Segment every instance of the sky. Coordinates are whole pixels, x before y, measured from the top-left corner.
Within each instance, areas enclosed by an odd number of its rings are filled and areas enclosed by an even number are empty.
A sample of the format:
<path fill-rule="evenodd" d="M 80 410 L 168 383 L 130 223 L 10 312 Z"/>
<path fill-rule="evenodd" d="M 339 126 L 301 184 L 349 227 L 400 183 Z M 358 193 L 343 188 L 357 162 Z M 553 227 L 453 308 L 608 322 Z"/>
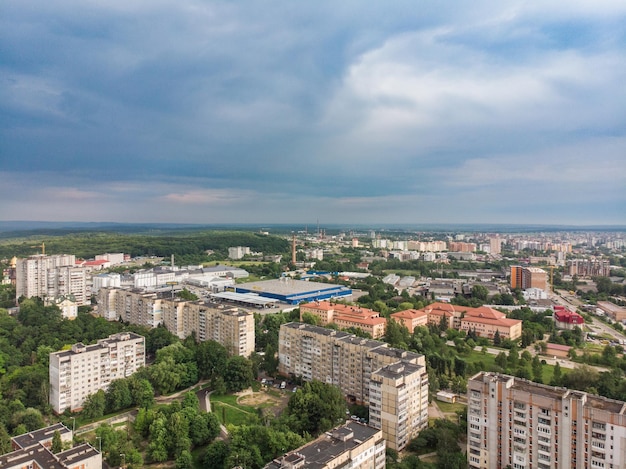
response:
<path fill-rule="evenodd" d="M 0 5 L 0 220 L 82 221 L 194 223 L 494 223 L 598 225 L 626 225 L 626 2 L 617 0 L 499 1 L 338 1 L 65 0 L 1 0 Z"/>

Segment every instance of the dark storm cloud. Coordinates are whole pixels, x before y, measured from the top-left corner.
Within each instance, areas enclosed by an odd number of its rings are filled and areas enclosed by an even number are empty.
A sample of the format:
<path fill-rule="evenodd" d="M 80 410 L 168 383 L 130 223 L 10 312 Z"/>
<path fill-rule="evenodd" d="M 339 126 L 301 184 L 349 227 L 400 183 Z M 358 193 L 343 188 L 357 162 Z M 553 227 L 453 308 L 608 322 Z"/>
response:
<path fill-rule="evenodd" d="M 264 2 L 62 1 L 47 3 L 28 1 L 6 1 L 0 19 L 0 168 L 3 178 L 1 219 L 62 219 L 74 213 L 74 219 L 136 221 L 296 221 L 323 216 L 329 221 L 403 221 L 407 217 L 436 221 L 579 222 L 581 203 L 575 203 L 577 187 L 604 181 L 593 194 L 602 211 L 587 210 L 588 223 L 624 223 L 626 145 L 623 124 L 626 120 L 624 6 L 613 2 L 500 3 L 378 2 Z M 513 184 L 538 191 L 527 207 L 507 207 L 501 196 Z M 21 189 L 27 181 L 34 189 L 25 194 Z"/>

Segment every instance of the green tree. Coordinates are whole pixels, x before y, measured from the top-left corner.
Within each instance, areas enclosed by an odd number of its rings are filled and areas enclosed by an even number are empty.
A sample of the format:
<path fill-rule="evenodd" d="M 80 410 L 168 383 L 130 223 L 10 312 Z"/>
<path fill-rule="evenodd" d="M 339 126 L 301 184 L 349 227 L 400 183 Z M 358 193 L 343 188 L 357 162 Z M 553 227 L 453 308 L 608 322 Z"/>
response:
<path fill-rule="evenodd" d="M 301 435 L 305 434 L 316 435 L 333 427 L 345 418 L 346 403 L 342 393 L 339 388 L 319 381 L 313 381 L 304 384 L 297 393 L 293 394 L 289 400 L 285 416 L 288 420 L 290 429 Z"/>
<path fill-rule="evenodd" d="M 472 288 L 472 297 L 484 302 L 487 300 L 489 292 L 487 288 L 484 286 L 479 284 L 475 284 Z"/>
<path fill-rule="evenodd" d="M 175 463 L 175 469 L 193 469 L 194 467 L 192 453 L 188 450 L 183 450 L 180 455 L 176 458 Z"/>
<path fill-rule="evenodd" d="M 225 368 L 228 358 L 228 353 L 222 345 L 214 341 L 209 340 L 199 343 L 196 349 L 196 360 L 199 376 L 203 379 L 211 379 L 221 374 Z"/>
<path fill-rule="evenodd" d="M 238 356 L 234 356 L 228 359 L 224 373 L 224 381 L 229 392 L 238 392 L 251 386 L 254 379 L 252 371 L 252 363 L 244 357 Z"/>
<path fill-rule="evenodd" d="M 100 390 L 95 393 L 88 396 L 85 400 L 83 407 L 82 413 L 86 418 L 91 419 L 96 419 L 102 417 L 104 413 L 106 406 L 106 398 L 104 390 Z"/>
<path fill-rule="evenodd" d="M 217 469 L 225 469 L 225 463 L 230 453 L 230 450 L 227 443 L 223 441 L 215 441 L 209 445 L 205 454 L 203 462 L 205 467 L 209 467 Z"/>
<path fill-rule="evenodd" d="M 151 384 L 147 379 L 139 378 L 136 376 L 132 376 L 129 380 L 129 389 L 131 394 L 132 402 L 137 406 L 146 409 L 150 408 L 155 403 L 154 390 Z"/>
<path fill-rule="evenodd" d="M 535 355 L 532 360 L 532 365 L 533 379 L 534 381 L 539 383 L 543 383 L 543 366 L 538 356 L 536 355 Z"/>
<path fill-rule="evenodd" d="M 302 317 L 301 321 L 306 324 L 315 325 L 319 326 L 321 323 L 321 319 L 317 316 L 313 314 L 308 312 L 304 312 L 303 314 L 302 312 Z"/>
<path fill-rule="evenodd" d="M 130 407 L 133 403 L 132 396 L 129 387 L 129 383 L 127 379 L 119 379 L 111 382 L 106 392 L 106 409 L 108 413 L 113 412 Z"/>
<path fill-rule="evenodd" d="M 10 436 L 4 424 L 0 423 L 0 455 L 5 454 L 12 451 L 12 448 Z"/>
<path fill-rule="evenodd" d="M 52 442 L 51 447 L 51 452 L 55 454 L 61 452 L 63 448 L 62 446 L 62 442 L 60 433 L 57 429 L 53 434 Z"/>
<path fill-rule="evenodd" d="M 493 342 L 494 346 L 500 346 L 502 341 L 500 334 L 498 330 L 496 330 L 496 331 L 493 338 Z"/>
<path fill-rule="evenodd" d="M 189 435 L 194 446 L 199 446 L 204 445 L 210 442 L 219 435 L 220 429 L 219 419 L 212 413 L 197 413 L 191 420 L 189 423 Z"/>
<path fill-rule="evenodd" d="M 563 378 L 561 368 L 559 363 L 557 362 L 555 365 L 552 378 L 550 382 L 550 385 L 555 386 L 561 386 Z"/>

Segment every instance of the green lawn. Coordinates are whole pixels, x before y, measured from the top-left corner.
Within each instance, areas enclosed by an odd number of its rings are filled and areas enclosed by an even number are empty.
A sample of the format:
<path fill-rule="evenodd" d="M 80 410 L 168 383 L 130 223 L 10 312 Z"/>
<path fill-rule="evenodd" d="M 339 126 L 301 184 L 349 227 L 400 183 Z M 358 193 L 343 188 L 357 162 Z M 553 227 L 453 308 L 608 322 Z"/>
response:
<path fill-rule="evenodd" d="M 466 404 L 460 403 L 450 403 L 444 402 L 437 400 L 436 403 L 442 412 L 447 413 L 455 413 L 458 411 L 462 411 L 466 406 Z"/>
<path fill-rule="evenodd" d="M 258 418 L 256 412 L 252 413 L 236 407 L 232 407 L 221 402 L 212 403 L 212 410 L 222 424 L 226 425 L 231 424 L 238 426 L 248 424 L 255 422 Z"/>

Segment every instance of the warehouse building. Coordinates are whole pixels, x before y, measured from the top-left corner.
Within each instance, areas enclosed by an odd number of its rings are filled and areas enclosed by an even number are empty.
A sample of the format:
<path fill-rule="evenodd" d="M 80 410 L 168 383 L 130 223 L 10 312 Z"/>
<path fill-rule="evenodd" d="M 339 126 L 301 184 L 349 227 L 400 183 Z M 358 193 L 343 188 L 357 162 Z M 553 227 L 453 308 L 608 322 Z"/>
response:
<path fill-rule="evenodd" d="M 352 290 L 342 285 L 329 284 L 318 282 L 312 282 L 300 280 L 295 280 L 288 277 L 282 277 L 279 279 L 254 282 L 236 285 L 234 288 L 236 293 L 253 293 L 264 297 L 276 299 L 284 303 L 296 305 L 302 302 L 309 302 L 337 298 L 347 297 L 352 295 Z"/>

